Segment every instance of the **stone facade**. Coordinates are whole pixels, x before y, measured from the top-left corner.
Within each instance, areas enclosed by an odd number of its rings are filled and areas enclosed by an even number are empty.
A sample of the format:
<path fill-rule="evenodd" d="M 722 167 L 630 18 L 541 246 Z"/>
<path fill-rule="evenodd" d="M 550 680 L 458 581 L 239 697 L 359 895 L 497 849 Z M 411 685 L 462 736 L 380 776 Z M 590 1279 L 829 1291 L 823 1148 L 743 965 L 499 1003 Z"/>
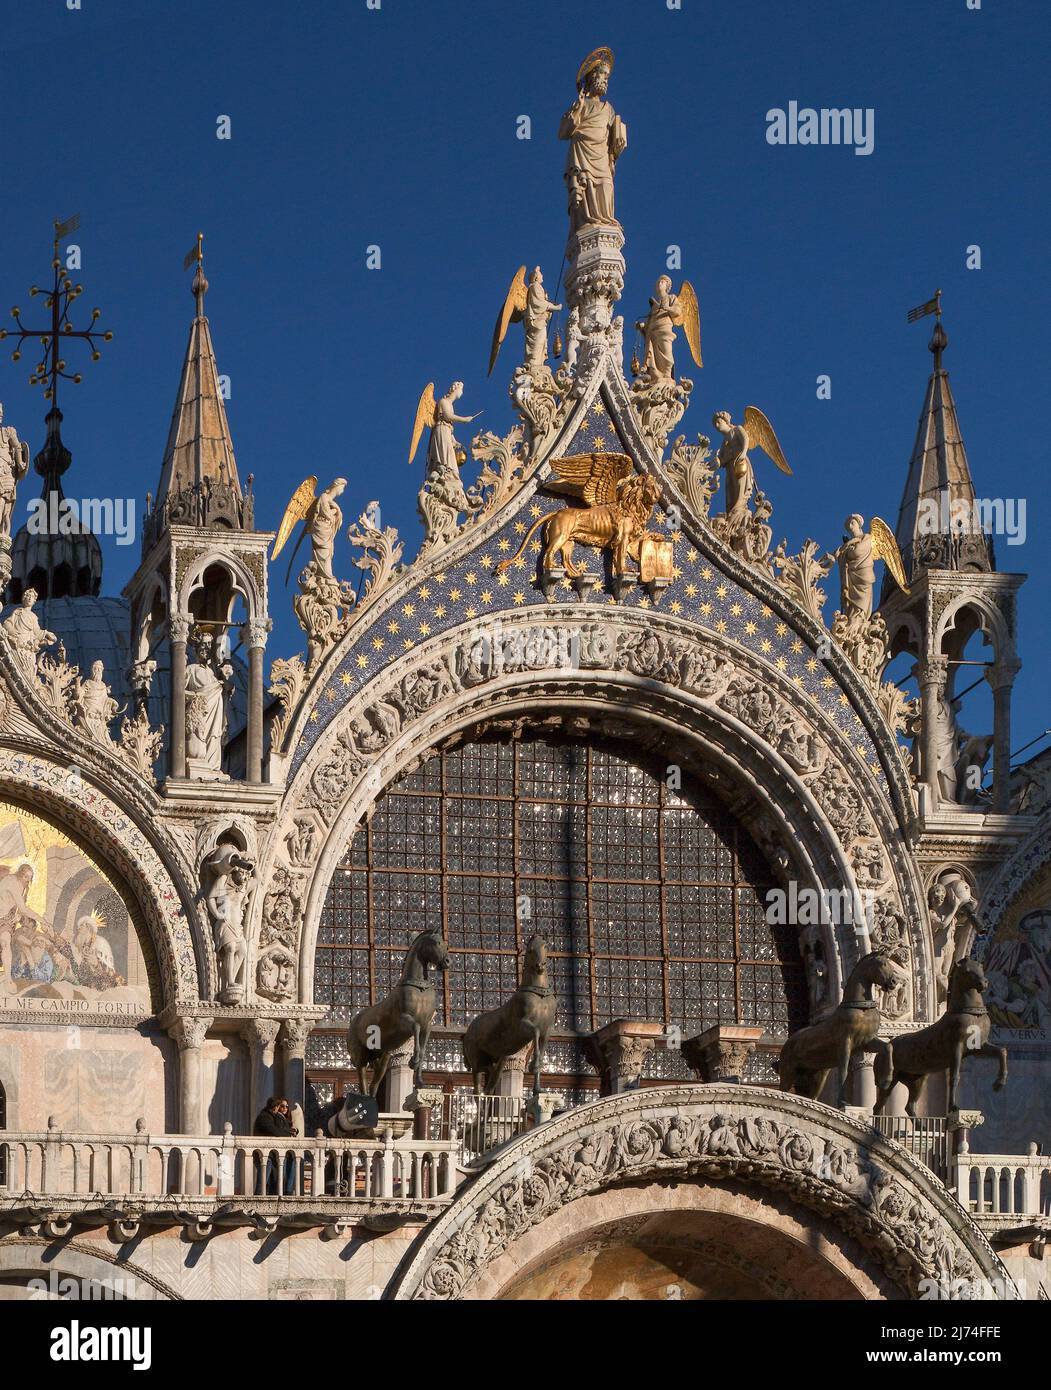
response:
<path fill-rule="evenodd" d="M 418 555 L 364 511 L 347 536 L 368 579 L 360 597 L 333 569 L 344 479 L 317 493 L 309 478 L 289 502 L 275 550 L 302 521 L 312 544 L 295 603 L 307 651 L 273 660 L 263 707 L 270 533 L 255 530 L 251 494 L 242 492 L 218 387 L 198 248 L 194 317 L 169 445 L 140 567 L 129 587 L 132 708 L 117 732 L 105 677 L 71 667 L 27 599 L 0 624 L 0 1087 L 0 1277 L 31 1279 L 56 1241 L 69 1278 L 120 1274 L 145 1298 L 447 1298 L 633 1296 L 919 1297 L 936 1286 L 952 1297 L 1037 1295 L 1051 1173 L 1030 1143 L 1051 1146 L 1045 1083 L 1051 1061 L 1051 833 L 1035 775 L 1021 800 L 1008 779 L 1010 683 L 1017 666 L 1013 576 L 934 567 L 877 613 L 825 623 L 820 585 L 835 561 L 812 542 L 771 551 L 771 499 L 750 492 L 735 515 L 711 513 L 730 448 L 781 451 L 767 419 L 753 408 L 710 464 L 708 441 L 667 443 L 693 388 L 670 375 L 627 379 L 623 355 L 624 233 L 584 215 L 606 199 L 593 188 L 575 209 L 566 286 L 571 328 L 562 364 L 549 368 L 536 329 L 509 391 L 518 422 L 470 441 L 476 482 L 459 487 L 458 391 L 421 397 L 415 440 L 431 428 Z M 859 967 L 874 954 L 893 964 L 896 983 L 877 999 L 882 1047 L 942 1016 L 953 964 L 973 953 L 989 963 L 993 1036 L 1011 1051 L 1012 1085 L 996 1100 L 977 1061 L 964 1077 L 969 1104 L 989 1117 L 950 1115 L 936 1074 L 918 1119 L 902 1117 L 900 1092 L 877 1122 L 871 1057 L 857 1056 L 849 1114 L 820 1100 L 765 1089 L 784 1031 L 713 991 L 720 1014 L 689 1039 L 665 1003 L 547 1043 L 555 1052 L 590 1057 L 591 1074 L 554 1066 L 563 1081 L 524 1100 L 527 1057 L 520 1045 L 493 1097 L 474 1097 L 454 1064 L 410 1060 L 419 1040 L 400 1038 L 387 1091 L 397 1099 L 361 1139 L 348 1139 L 339 1097 L 358 1085 L 345 1044 L 316 1117 L 310 1107 L 311 1045 L 335 1000 L 316 963 L 325 908 L 385 795 L 450 749 L 539 734 L 645 752 L 694 777 L 761 857 L 772 892 L 863 905 L 862 915 L 788 918 L 814 1025 L 831 1025 Z M 995 776 L 991 800 L 947 794 L 932 702 L 944 701 L 946 650 L 975 612 L 997 647 Z M 344 942 L 368 953 L 368 986 L 347 985 L 347 1008 L 380 1003 L 375 961 L 403 955 L 416 931 L 442 939 L 407 889 L 400 939 Z M 324 1129 L 270 1151 L 246 1135 L 270 1094 L 287 1094 L 300 1131 L 318 1116 Z M 882 678 L 894 640 L 923 652 L 919 705 Z M 229 643 L 236 607 L 248 659 L 245 728 L 232 727 Z M 516 919 L 516 951 L 482 982 L 490 1009 L 525 968 L 525 935 Z M 164 729 L 150 720 L 158 641 L 169 651 Z M 656 1279 L 651 1253 L 676 1247 L 684 1264 L 678 1294 Z M 586 931 L 579 949 L 558 952 L 560 979 L 598 968 Z M 63 864 L 32 829 L 40 822 L 62 837 Z M 202 438 L 193 383 L 214 407 Z M 621 957 L 634 968 L 638 913 Z"/>

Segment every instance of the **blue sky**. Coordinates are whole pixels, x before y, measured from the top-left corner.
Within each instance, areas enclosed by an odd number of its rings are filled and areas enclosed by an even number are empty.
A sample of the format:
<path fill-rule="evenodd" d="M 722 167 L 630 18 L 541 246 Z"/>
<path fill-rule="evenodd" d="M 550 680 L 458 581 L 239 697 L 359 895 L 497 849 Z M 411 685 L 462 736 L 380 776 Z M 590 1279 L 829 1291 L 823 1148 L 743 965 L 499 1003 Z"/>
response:
<path fill-rule="evenodd" d="M 348 476 L 347 520 L 374 497 L 414 551 L 420 534 L 414 506 L 423 466 L 406 467 L 407 440 L 421 386 L 464 379 L 463 409 L 502 434 L 513 421 L 505 390 L 512 354 L 485 380 L 491 322 L 517 265 L 540 263 L 553 287 L 567 233 L 558 126 L 581 57 L 600 43 L 617 54 L 610 97 L 629 127 L 629 147 L 618 169 L 617 209 L 627 236 L 626 322 L 639 317 L 671 242 L 700 295 L 705 362 L 683 427 L 708 433 L 712 410 L 758 404 L 771 417 L 796 473 L 786 480 L 760 459 L 760 481 L 775 501 L 775 537 L 837 544 L 848 511 L 895 519 L 929 366 L 929 320 L 909 328 L 904 314 L 941 287 L 950 346 L 946 355 L 979 493 L 1027 499 L 1027 544 L 999 549 L 1000 567 L 1030 573 L 1020 599 L 1023 669 L 1015 692 L 1015 747 L 1048 726 L 1046 617 L 1051 591 L 1043 431 L 1049 310 L 1046 68 L 1051 51 L 1047 0 L 881 0 L 687 0 L 674 12 L 661 0 L 383 0 L 378 12 L 361 0 L 86 1 L 74 12 L 62 0 L 2 1 L 4 217 L 0 221 L 0 303 L 28 305 L 27 287 L 47 274 L 51 219 L 81 213 L 83 308 L 100 305 L 116 339 L 63 400 L 71 496 L 136 495 L 155 489 L 192 308 L 182 256 L 204 229 L 210 317 L 221 370 L 232 379 L 229 413 L 241 473 L 255 474 L 259 524 L 276 525 L 288 495 L 306 474 Z M 767 145 L 765 113 L 795 100 L 802 105 L 875 109 L 875 151 Z M 42 440 L 43 403 L 22 368 L 0 353 L 0 400 L 34 452 Z M 278 564 L 274 570 L 275 656 L 301 648 Z M 122 586 L 139 552 L 106 542 L 106 590 Z M 216 140 L 217 116 L 231 116 L 232 140 Z M 832 400 L 817 399 L 816 378 L 832 375 Z M 515 138 L 519 115 L 532 117 L 532 140 Z M 370 244 L 382 247 L 382 270 L 365 268 Z M 966 249 L 981 246 L 982 270 L 966 269 Z M 17 523 L 36 488 L 23 486 Z"/>

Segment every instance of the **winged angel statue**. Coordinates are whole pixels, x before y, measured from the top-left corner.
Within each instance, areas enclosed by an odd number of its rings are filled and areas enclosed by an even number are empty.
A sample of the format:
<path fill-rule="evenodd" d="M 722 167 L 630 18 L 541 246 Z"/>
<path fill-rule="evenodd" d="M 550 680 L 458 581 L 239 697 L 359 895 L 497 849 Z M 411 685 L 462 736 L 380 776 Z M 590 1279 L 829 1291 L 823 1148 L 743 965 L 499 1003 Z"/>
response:
<path fill-rule="evenodd" d="M 276 559 L 300 521 L 307 523 L 293 548 L 288 567 L 289 573 L 304 535 L 310 535 L 313 562 L 327 578 L 333 579 L 333 558 L 335 538 L 342 524 L 343 515 L 336 499 L 347 487 L 347 479 L 337 478 L 320 493 L 316 493 L 317 477 L 312 475 L 306 479 L 297 487 L 285 509 L 272 550 L 271 559 Z"/>
<path fill-rule="evenodd" d="M 749 406 L 745 408 L 743 425 L 735 425 L 729 413 L 721 410 L 713 418 L 713 426 L 725 437 L 717 455 L 717 465 L 726 471 L 726 501 L 724 517 L 714 519 L 722 524 L 716 528 L 730 547 L 749 560 L 760 559 L 754 541 L 755 521 L 750 505 L 755 488 L 755 477 L 748 451 L 757 446 L 770 457 L 781 472 L 791 476 L 792 470 L 785 457 L 770 421 L 758 407 Z M 771 509 L 759 492 L 755 499 L 764 501 L 764 515 L 768 516 Z M 769 528 L 765 528 L 767 545 L 769 541 Z"/>
<path fill-rule="evenodd" d="M 842 545 L 833 553 L 840 565 L 841 599 L 841 613 L 848 619 L 868 619 L 872 616 L 875 581 L 875 560 L 883 560 L 895 581 L 905 594 L 909 593 L 902 557 L 894 535 L 889 525 L 880 517 L 872 516 L 869 535 L 864 532 L 864 518 L 859 514 L 852 514 L 845 522 L 846 533 Z"/>
<path fill-rule="evenodd" d="M 525 365 L 532 372 L 538 372 L 546 365 L 548 325 L 552 314 L 561 310 L 563 306 L 548 300 L 540 267 L 536 266 L 527 286 L 525 266 L 521 266 L 515 274 L 497 318 L 493 333 L 488 370 L 490 376 L 510 324 L 525 322 Z"/>
<path fill-rule="evenodd" d="M 467 459 L 466 452 L 455 438 L 454 424 L 472 422 L 478 415 L 459 416 L 455 411 L 455 405 L 463 391 L 463 382 L 455 381 L 443 398 L 435 399 L 433 381 L 427 384 L 418 402 L 411 439 L 408 462 L 413 463 L 425 426 L 431 431 L 427 454 L 428 474 L 418 496 L 418 508 L 426 529 L 425 545 L 448 540 L 456 533 L 459 513 L 475 510 L 482 502 L 474 489 L 465 491 L 458 472 Z"/>
<path fill-rule="evenodd" d="M 641 541 L 647 536 L 646 528 L 661 492 L 655 479 L 636 474 L 630 458 L 620 453 L 597 452 L 550 460 L 558 481 L 546 482 L 547 489 L 581 500 L 586 506 L 570 506 L 538 519 L 528 530 L 516 554 L 496 566 L 500 573 L 518 560 L 540 525 L 545 527 L 541 568 L 547 572 L 563 566 L 568 577 L 578 577 L 586 571 L 574 564 L 572 554 L 575 543 L 611 549 L 613 574 L 626 574 L 629 558 L 639 561 Z"/>
<path fill-rule="evenodd" d="M 326 488 L 316 494 L 317 477 L 311 475 L 298 486 L 287 505 L 277 532 L 271 558 L 276 559 L 300 521 L 306 522 L 290 557 L 286 581 L 304 535 L 309 535 L 312 549 L 311 558 L 298 577 L 300 593 L 293 600 L 294 611 L 308 638 L 308 663 L 312 666 L 345 629 L 356 598 L 352 585 L 336 578 L 333 571 L 334 544 L 343 520 L 342 511 L 336 499 L 347 487 L 345 478 L 337 478 Z"/>
<path fill-rule="evenodd" d="M 684 280 L 678 294 L 672 293 L 672 279 L 663 274 L 657 282 L 647 317 L 635 323 L 636 329 L 644 335 L 645 354 L 639 378 L 645 385 L 674 379 L 674 351 L 675 329 L 682 326 L 694 361 L 699 368 L 703 366 L 701 350 L 699 304 L 694 288 L 689 280 Z"/>

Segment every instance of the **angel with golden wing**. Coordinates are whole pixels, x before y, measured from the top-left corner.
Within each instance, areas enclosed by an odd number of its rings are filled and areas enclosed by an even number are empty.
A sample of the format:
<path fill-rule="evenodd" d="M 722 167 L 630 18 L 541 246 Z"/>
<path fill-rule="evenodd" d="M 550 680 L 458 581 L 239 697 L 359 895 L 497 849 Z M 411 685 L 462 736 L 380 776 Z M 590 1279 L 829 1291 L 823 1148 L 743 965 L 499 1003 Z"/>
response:
<path fill-rule="evenodd" d="M 907 594 L 908 590 L 902 557 L 894 535 L 888 524 L 876 515 L 871 519 L 869 535 L 865 533 L 863 516 L 853 513 L 845 522 L 846 533 L 842 544 L 833 554 L 840 564 L 841 610 L 846 618 L 860 617 L 866 619 L 872 616 L 875 582 L 875 561 L 882 559 L 899 587 Z"/>
<path fill-rule="evenodd" d="M 303 520 L 306 524 L 294 547 L 288 568 L 289 572 L 304 535 L 309 535 L 312 548 L 312 562 L 327 579 L 334 579 L 333 568 L 334 542 L 343 520 L 342 511 L 335 499 L 345 490 L 348 481 L 340 476 L 319 494 L 315 493 L 317 478 L 312 475 L 299 485 L 285 509 L 270 558 L 275 560 L 299 522 Z"/>
<path fill-rule="evenodd" d="M 546 362 L 547 353 L 548 327 L 552 314 L 561 310 L 563 305 L 548 300 L 540 267 L 536 267 L 526 285 L 526 266 L 521 266 L 513 279 L 494 327 L 488 370 L 490 376 L 510 323 L 525 322 L 525 363 L 531 372 L 539 372 Z"/>
<path fill-rule="evenodd" d="M 649 301 L 650 309 L 646 318 L 637 322 L 635 328 L 644 335 L 645 353 L 640 379 L 647 384 L 674 379 L 674 344 L 676 327 L 683 327 L 693 360 L 698 367 L 703 367 L 700 338 L 699 304 L 695 290 L 690 281 L 684 280 L 678 294 L 673 293 L 671 277 L 663 274 L 657 281 L 654 294 Z"/>
<path fill-rule="evenodd" d="M 725 526 L 726 538 L 731 545 L 738 535 L 746 531 L 750 517 L 749 503 L 755 487 L 755 477 L 749 454 L 751 448 L 758 447 L 771 458 L 780 471 L 788 475 L 792 473 L 770 421 L 758 407 L 748 406 L 744 412 L 744 424 L 734 425 L 729 412 L 719 411 L 713 418 L 713 426 L 725 437 L 717 455 L 717 465 L 726 471 L 726 489 Z"/>

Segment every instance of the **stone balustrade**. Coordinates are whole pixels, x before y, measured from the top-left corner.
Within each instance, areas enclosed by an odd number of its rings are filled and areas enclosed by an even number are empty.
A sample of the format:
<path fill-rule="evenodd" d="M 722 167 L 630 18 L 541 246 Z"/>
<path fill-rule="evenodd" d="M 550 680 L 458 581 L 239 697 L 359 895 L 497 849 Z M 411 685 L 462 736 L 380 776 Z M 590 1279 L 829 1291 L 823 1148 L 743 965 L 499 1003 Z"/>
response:
<path fill-rule="evenodd" d="M 456 1140 L 417 1140 L 388 1128 L 379 1138 L 276 1139 L 231 1134 L 200 1136 L 149 1134 L 142 1128 L 132 1135 L 91 1135 L 63 1132 L 55 1126 L 43 1132 L 0 1132 L 0 1215 L 36 1199 L 77 1212 L 104 1203 L 159 1208 L 189 1204 L 198 1211 L 212 1204 L 237 1206 L 240 1199 L 267 1206 L 284 1204 L 321 1209 L 338 1204 L 408 1207 L 447 1205 L 458 1182 Z"/>
<path fill-rule="evenodd" d="M 1008 1226 L 1051 1220 L 1051 1156 L 1039 1154 L 1033 1145 L 1027 1155 L 1003 1155 L 963 1152 L 953 1156 L 950 1184 L 962 1206 L 975 1217 L 997 1219 L 992 1224 Z M 983 1226 L 991 1223 L 983 1219 Z"/>

